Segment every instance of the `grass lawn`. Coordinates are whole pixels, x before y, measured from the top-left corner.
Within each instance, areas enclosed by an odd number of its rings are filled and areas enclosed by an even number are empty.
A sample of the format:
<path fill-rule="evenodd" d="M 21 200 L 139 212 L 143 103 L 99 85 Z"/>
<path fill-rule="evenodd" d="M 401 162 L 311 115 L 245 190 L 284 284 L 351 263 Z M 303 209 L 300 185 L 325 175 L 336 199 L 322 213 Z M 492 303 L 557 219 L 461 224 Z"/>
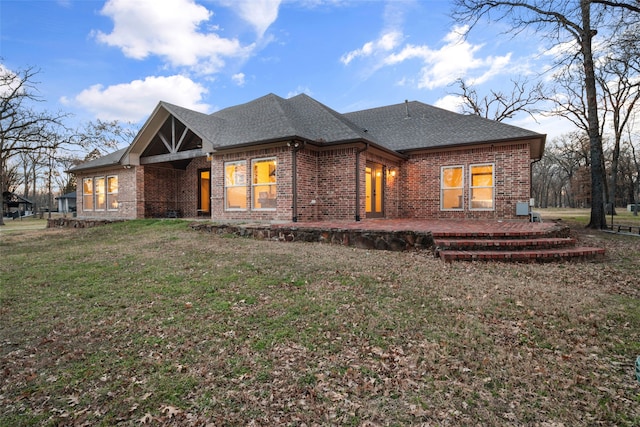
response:
<path fill-rule="evenodd" d="M 442 263 L 427 252 L 370 251 L 323 244 L 260 241 L 191 231 L 184 220 L 139 220 L 90 229 L 0 229 L 0 426 L 52 425 L 371 425 L 537 425 L 541 426 L 640 425 L 640 386 L 634 375 L 634 361 L 640 354 L 640 238 L 575 229 L 584 244 L 604 246 L 608 253 L 603 261 L 552 264 Z"/>
<path fill-rule="evenodd" d="M 543 220 L 562 219 L 568 221 L 576 226 L 585 226 L 589 223 L 590 217 L 590 209 L 562 208 L 552 208 L 540 209 L 536 208 L 535 211 L 540 213 L 543 219 Z M 630 225 L 635 227 L 640 226 L 640 215 L 636 216 L 631 212 L 629 212 L 623 207 L 616 207 L 616 214 L 612 218 L 610 215 L 606 216 L 606 222 L 608 226 L 611 226 L 613 220 L 613 225 Z"/>

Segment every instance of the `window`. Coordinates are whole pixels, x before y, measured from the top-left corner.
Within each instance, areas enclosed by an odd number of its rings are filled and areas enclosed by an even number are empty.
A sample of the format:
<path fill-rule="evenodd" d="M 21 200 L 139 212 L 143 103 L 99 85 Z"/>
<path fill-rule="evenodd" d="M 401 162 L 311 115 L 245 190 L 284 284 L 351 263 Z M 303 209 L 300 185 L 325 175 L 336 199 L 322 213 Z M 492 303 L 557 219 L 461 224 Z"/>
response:
<path fill-rule="evenodd" d="M 441 210 L 463 210 L 463 170 L 464 170 L 463 166 L 441 167 Z"/>
<path fill-rule="evenodd" d="M 471 209 L 484 210 L 494 210 L 494 168 L 493 164 L 485 164 L 481 165 L 470 165 L 470 204 Z"/>
<path fill-rule="evenodd" d="M 247 192 L 246 188 L 247 184 L 246 177 L 246 161 L 238 161 L 236 162 L 226 162 L 224 167 L 225 171 L 225 178 L 224 182 L 225 188 L 225 210 L 246 210 L 247 206 Z"/>
<path fill-rule="evenodd" d="M 105 210 L 106 202 L 106 198 L 105 185 L 106 185 L 104 177 L 95 177 L 94 180 L 95 210 Z"/>
<path fill-rule="evenodd" d="M 275 158 L 267 159 L 256 159 L 252 161 L 252 208 L 258 210 L 265 210 L 263 209 L 275 210 L 277 206 L 276 189 L 276 167 L 277 163 Z"/>
<path fill-rule="evenodd" d="M 107 206 L 108 210 L 118 210 L 119 205 L 118 204 L 118 176 L 107 176 Z"/>
<path fill-rule="evenodd" d="M 82 187 L 83 199 L 83 211 L 89 211 L 108 210 L 113 211 L 119 209 L 118 194 L 118 176 L 84 178 Z"/>
<path fill-rule="evenodd" d="M 94 197 L 93 188 L 93 178 L 83 178 L 83 210 L 87 211 L 91 211 L 94 207 L 93 202 L 93 195 Z"/>

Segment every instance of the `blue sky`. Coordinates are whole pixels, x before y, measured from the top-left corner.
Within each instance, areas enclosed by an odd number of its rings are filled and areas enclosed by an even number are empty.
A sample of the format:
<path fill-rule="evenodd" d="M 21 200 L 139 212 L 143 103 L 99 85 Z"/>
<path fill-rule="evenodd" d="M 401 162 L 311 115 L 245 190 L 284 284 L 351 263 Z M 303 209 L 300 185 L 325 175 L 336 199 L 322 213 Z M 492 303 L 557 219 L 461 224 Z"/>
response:
<path fill-rule="evenodd" d="M 466 40 L 459 36 L 463 23 L 453 22 L 449 16 L 451 5 L 447 0 L 293 0 L 1 0 L 0 5 L 0 55 L 3 67 L 13 71 L 33 65 L 41 70 L 37 77 L 39 91 L 49 110 L 70 112 L 78 123 L 99 119 L 143 123 L 160 100 L 207 113 L 249 101 L 269 93 L 285 97 L 306 93 L 340 113 L 415 100 L 456 111 L 458 100 L 451 94 L 457 91 L 454 81 L 459 77 L 476 85 L 481 96 L 492 90 L 510 89 L 509 80 L 524 76 L 536 77 L 546 66 L 545 49 L 524 33 L 515 38 L 502 34 L 501 23 L 476 28 Z M 509 122 L 554 137 L 571 128 L 555 119 L 538 118 L 539 124 L 524 114 Z"/>

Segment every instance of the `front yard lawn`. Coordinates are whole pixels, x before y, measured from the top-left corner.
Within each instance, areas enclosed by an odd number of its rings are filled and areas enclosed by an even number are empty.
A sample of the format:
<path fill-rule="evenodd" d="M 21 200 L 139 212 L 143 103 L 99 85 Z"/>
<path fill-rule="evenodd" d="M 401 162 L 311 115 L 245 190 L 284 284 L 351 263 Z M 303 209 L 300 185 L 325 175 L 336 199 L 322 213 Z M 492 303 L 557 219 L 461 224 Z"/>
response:
<path fill-rule="evenodd" d="M 320 244 L 261 241 L 193 232 L 183 220 L 139 220 L 91 229 L 65 230 L 29 230 L 3 234 L 0 244 L 0 426 L 52 425 L 447 425 L 640 425 L 640 387 L 634 375 L 634 361 L 640 353 L 640 296 L 638 277 L 640 238 L 580 231 L 584 244 L 607 247 L 604 261 L 550 264 L 443 263 L 427 252 L 386 252 Z"/>

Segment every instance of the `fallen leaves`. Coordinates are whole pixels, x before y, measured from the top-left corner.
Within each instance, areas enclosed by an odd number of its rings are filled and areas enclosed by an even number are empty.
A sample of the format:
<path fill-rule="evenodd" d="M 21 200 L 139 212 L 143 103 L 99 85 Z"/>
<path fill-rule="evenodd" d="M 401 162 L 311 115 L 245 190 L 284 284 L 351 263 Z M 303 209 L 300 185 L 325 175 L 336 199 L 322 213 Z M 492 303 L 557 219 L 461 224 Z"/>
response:
<path fill-rule="evenodd" d="M 170 239 L 165 229 L 158 233 L 114 232 L 73 240 L 75 253 L 68 252 L 66 240 L 57 258 L 75 260 L 56 269 L 74 271 L 81 251 L 84 269 L 91 268 L 93 256 L 99 269 L 82 271 L 90 279 L 66 276 L 59 286 L 47 276 L 47 287 L 11 288 L 6 314 L 12 316 L 0 338 L 0 367 L 4 377 L 0 387 L 1 425 L 11 416 L 63 425 L 342 425 L 542 425 L 624 425 L 625 420 L 640 420 L 637 382 L 629 373 L 630 340 L 640 324 L 631 307 L 637 307 L 637 277 L 612 263 L 531 265 L 466 263 L 446 265 L 424 253 L 389 253 L 311 244 L 277 244 L 240 239 L 221 241 L 176 230 Z M 118 271 L 104 271 L 104 247 L 93 247 L 93 240 L 101 241 L 117 257 Z"/>

